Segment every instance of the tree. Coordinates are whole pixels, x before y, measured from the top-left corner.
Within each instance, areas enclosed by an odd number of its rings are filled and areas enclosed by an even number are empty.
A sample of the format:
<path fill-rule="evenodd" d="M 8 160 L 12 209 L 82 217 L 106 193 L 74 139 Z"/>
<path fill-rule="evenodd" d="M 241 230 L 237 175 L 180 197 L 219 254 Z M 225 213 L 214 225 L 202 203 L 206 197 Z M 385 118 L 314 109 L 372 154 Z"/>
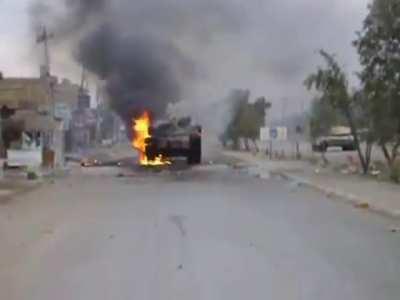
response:
<path fill-rule="evenodd" d="M 325 100 L 320 97 L 316 97 L 312 102 L 310 114 L 309 118 L 310 128 L 310 134 L 312 141 L 319 137 L 325 135 L 329 134 L 331 128 L 342 123 L 343 118 L 338 110 L 331 106 L 329 102 Z"/>
<path fill-rule="evenodd" d="M 233 142 L 233 148 L 238 151 L 240 142 L 239 144 L 241 134 L 239 124 L 242 114 L 245 108 L 249 101 L 250 95 L 250 91 L 246 90 L 238 89 L 234 89 L 230 94 L 225 101 L 229 102 L 228 103 L 229 111 L 227 112 L 230 116 L 229 118 L 230 120 L 227 125 L 224 131 L 220 137 L 220 139 L 225 146 L 229 140 Z"/>
<path fill-rule="evenodd" d="M 241 138 L 243 138 L 247 152 L 250 150 L 249 139 L 253 143 L 257 151 L 260 151 L 256 141 L 259 137 L 260 133 L 260 128 L 265 125 L 265 118 L 267 109 L 271 108 L 271 103 L 266 101 L 265 97 L 261 97 L 256 99 L 255 103 L 247 103 L 243 104 L 239 113 L 238 124 L 238 133 Z"/>
<path fill-rule="evenodd" d="M 325 101 L 334 109 L 336 109 L 342 113 L 346 120 L 351 130 L 364 174 L 368 173 L 371 158 L 372 146 L 372 142 L 368 140 L 365 152 L 362 151 L 356 119 L 354 112 L 356 92 L 352 94 L 349 90 L 349 86 L 346 74 L 342 70 L 333 55 L 321 50 L 320 53 L 326 64 L 326 68 L 318 68 L 317 72 L 311 75 L 304 81 L 308 89 L 314 89 L 321 93 L 321 101 Z"/>
<path fill-rule="evenodd" d="M 397 0 L 375 0 L 369 7 L 369 13 L 364 22 L 362 30 L 358 33 L 358 37 L 354 44 L 357 49 L 363 69 L 359 75 L 364 87 L 364 95 L 366 107 L 368 108 L 371 125 L 371 129 L 378 138 L 378 142 L 383 152 L 389 167 L 393 172 L 400 145 L 400 2 Z"/>
<path fill-rule="evenodd" d="M 234 90 L 227 99 L 231 104 L 232 111 L 231 112 L 231 120 L 220 138 L 223 144 L 226 144 L 228 140 L 233 141 L 233 147 L 238 150 L 240 139 L 243 139 L 246 150 L 250 151 L 250 146 L 249 141 L 252 141 L 257 151 L 259 151 L 257 140 L 259 136 L 260 129 L 264 124 L 266 113 L 267 110 L 271 108 L 271 103 L 267 101 L 265 97 L 257 98 L 254 103 L 249 103 L 250 97 L 250 92 L 247 90 Z"/>

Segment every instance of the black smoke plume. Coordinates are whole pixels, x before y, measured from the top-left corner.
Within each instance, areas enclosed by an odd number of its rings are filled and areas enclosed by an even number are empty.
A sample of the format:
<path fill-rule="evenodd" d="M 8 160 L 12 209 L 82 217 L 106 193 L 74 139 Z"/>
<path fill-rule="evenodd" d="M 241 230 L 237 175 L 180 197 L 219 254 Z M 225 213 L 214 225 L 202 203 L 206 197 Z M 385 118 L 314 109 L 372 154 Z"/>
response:
<path fill-rule="evenodd" d="M 149 36 L 131 35 L 126 36 L 115 30 L 109 25 L 103 25 L 87 36 L 81 41 L 77 55 L 77 60 L 81 63 L 90 71 L 106 81 L 106 88 L 111 100 L 111 107 L 125 120 L 130 122 L 131 118 L 146 110 L 150 110 L 153 114 L 159 117 L 164 113 L 169 103 L 179 100 L 181 96 L 181 91 L 179 78 L 191 76 L 193 69 L 192 63 L 175 47 L 169 43 Z"/>
<path fill-rule="evenodd" d="M 184 87 L 196 78 L 199 67 L 190 53 L 184 53 L 180 46 L 181 41 L 189 38 L 204 44 L 220 31 L 233 30 L 237 24 L 235 14 L 223 5 L 223 0 L 206 0 L 202 1 L 182 0 L 153 0 L 143 1 L 121 0 L 116 1 L 98 0 L 57 0 L 55 5 L 53 1 L 37 0 L 31 10 L 35 28 L 44 23 L 52 29 L 58 40 L 70 40 L 73 45 L 73 58 L 91 72 L 104 80 L 111 106 L 126 122 L 130 123 L 132 118 L 146 109 L 159 118 L 165 113 L 168 103 L 182 100 Z"/>

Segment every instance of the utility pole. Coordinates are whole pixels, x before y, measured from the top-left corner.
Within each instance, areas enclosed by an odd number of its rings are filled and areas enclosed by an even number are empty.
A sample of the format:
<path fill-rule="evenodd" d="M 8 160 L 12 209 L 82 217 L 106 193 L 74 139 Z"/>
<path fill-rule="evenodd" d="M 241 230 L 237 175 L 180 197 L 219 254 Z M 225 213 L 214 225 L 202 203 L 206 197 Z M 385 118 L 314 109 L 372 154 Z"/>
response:
<path fill-rule="evenodd" d="M 49 40 L 53 38 L 54 36 L 48 33 L 46 26 L 43 26 L 37 36 L 36 39 L 37 44 L 43 44 L 44 48 L 44 62 L 40 66 L 40 78 L 46 86 L 50 100 L 50 108 L 51 112 L 50 113 L 53 119 L 55 116 L 54 89 L 52 80 L 50 74 L 50 66 L 51 62 L 50 61 Z M 45 144 L 48 146 L 52 145 L 53 135 L 54 134 L 50 134 L 45 140 Z"/>
<path fill-rule="evenodd" d="M 95 98 L 96 106 L 96 139 L 96 143 L 99 144 L 101 143 L 101 125 L 102 119 L 101 121 L 102 115 L 101 110 L 102 108 L 100 103 L 101 95 L 102 92 L 100 84 L 98 82 L 96 89 L 96 100 Z"/>
<path fill-rule="evenodd" d="M 53 39 L 54 35 L 50 33 L 50 35 L 47 30 L 47 29 L 44 25 L 41 31 L 38 35 L 36 40 L 38 44 L 43 44 L 44 46 L 44 64 L 42 67 L 42 76 L 50 77 L 51 69 L 51 61 L 49 49 L 49 40 Z"/>
<path fill-rule="evenodd" d="M 51 114 L 54 119 L 55 115 L 55 107 L 54 86 L 55 82 L 51 76 L 51 63 L 49 47 L 49 40 L 53 39 L 54 35 L 48 32 L 46 26 L 43 26 L 36 39 L 37 44 L 43 44 L 44 48 L 44 63 L 40 69 L 40 76 L 42 80 L 44 80 L 49 90 L 49 93 L 51 105 Z"/>

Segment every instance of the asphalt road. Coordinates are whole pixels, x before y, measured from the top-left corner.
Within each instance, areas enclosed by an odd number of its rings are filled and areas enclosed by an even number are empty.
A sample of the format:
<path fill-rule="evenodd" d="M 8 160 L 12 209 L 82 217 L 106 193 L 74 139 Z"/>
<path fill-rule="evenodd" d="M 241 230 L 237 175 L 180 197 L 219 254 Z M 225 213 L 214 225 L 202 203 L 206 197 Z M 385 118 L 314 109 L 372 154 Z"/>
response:
<path fill-rule="evenodd" d="M 296 186 L 278 178 L 261 179 L 248 175 L 245 169 L 233 169 L 221 163 L 172 172 L 158 172 L 107 167 L 82 169 L 74 166 L 72 176 L 49 183 L 34 192 L 0 204 L 0 299 L 15 300 L 56 300 L 147 299 L 152 300 L 205 299 L 209 300 L 262 299 L 358 299 L 363 300 L 400 299 L 400 233 L 390 233 L 390 227 L 399 227 L 399 223 L 331 200 L 312 190 Z"/>

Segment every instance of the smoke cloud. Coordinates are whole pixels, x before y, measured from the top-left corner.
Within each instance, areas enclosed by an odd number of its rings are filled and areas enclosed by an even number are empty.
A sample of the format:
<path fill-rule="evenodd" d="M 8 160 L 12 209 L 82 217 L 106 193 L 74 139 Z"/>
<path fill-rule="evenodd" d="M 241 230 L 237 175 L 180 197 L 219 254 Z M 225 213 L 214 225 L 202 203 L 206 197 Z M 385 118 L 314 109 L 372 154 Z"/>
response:
<path fill-rule="evenodd" d="M 283 107 L 287 104 L 287 114 L 299 113 L 303 106 L 312 97 L 303 85 L 304 78 L 321 62 L 316 50 L 323 48 L 336 54 L 349 75 L 359 67 L 356 53 L 351 43 L 365 16 L 368 0 L 336 0 L 331 2 L 310 0 L 152 0 L 32 0 L 34 4 L 31 9 L 34 28 L 45 23 L 56 36 L 51 45 L 56 69 L 64 72 L 69 65 L 65 62 L 66 53 L 104 81 L 113 107 L 125 118 L 146 106 L 158 115 L 163 115 L 168 102 L 181 101 L 188 103 L 187 107 L 199 112 L 203 103 L 211 103 L 219 99 L 224 99 L 231 89 L 249 89 L 254 97 L 264 96 L 272 102 L 271 118 L 280 118 Z"/>
<path fill-rule="evenodd" d="M 190 1 L 155 0 L 143 1 L 119 0 L 112 1 L 100 0 L 59 0 L 55 3 L 43 0 L 35 2 L 31 9 L 31 14 L 35 28 L 45 25 L 56 35 L 56 42 L 64 45 L 66 40 L 72 47 L 72 56 L 76 61 L 105 82 L 105 87 L 109 97 L 111 106 L 126 122 L 130 123 L 132 118 L 146 109 L 158 117 L 164 114 L 169 103 L 181 100 L 188 88 L 195 79 L 205 76 L 195 58 L 182 45 L 190 38 L 191 44 L 200 45 L 209 42 L 217 32 L 230 31 L 240 28 L 235 13 L 231 7 L 225 7 L 222 1 L 205 0 L 200 3 L 190 3 Z"/>

